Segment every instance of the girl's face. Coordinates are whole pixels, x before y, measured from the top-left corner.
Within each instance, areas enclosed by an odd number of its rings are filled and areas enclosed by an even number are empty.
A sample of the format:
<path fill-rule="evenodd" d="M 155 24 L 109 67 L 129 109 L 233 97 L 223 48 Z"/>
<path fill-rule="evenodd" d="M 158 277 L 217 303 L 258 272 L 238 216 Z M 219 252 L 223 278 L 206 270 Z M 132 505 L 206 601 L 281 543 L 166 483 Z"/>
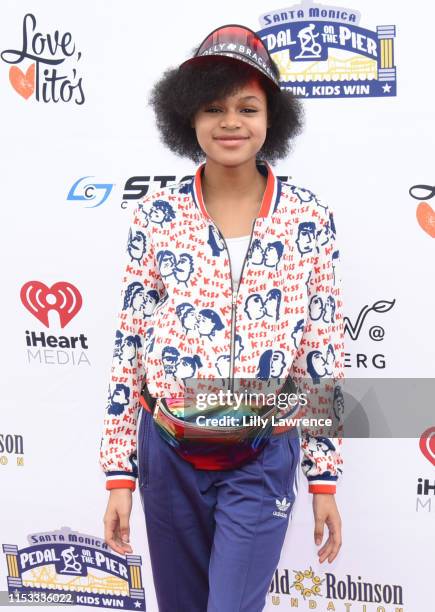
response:
<path fill-rule="evenodd" d="M 121 359 L 125 361 L 134 359 L 136 355 L 136 345 L 130 340 L 126 341 L 122 344 Z"/>
<path fill-rule="evenodd" d="M 214 324 L 212 320 L 208 317 L 201 314 L 198 314 L 197 320 L 198 322 L 198 330 L 200 334 L 203 334 L 207 335 L 211 333 L 214 327 Z"/>
<path fill-rule="evenodd" d="M 145 295 L 143 290 L 139 290 L 134 296 L 131 304 L 134 311 L 138 311 L 139 310 L 143 307 Z"/>
<path fill-rule="evenodd" d="M 180 364 L 178 365 L 176 373 L 179 378 L 187 378 L 192 377 L 194 373 L 194 369 L 192 365 L 191 366 L 187 360 L 181 359 Z"/>
<path fill-rule="evenodd" d="M 237 92 L 231 95 L 202 107 L 193 118 L 192 125 L 195 129 L 198 142 L 208 159 L 227 166 L 234 166 L 239 165 L 255 157 L 265 141 L 267 133 L 267 98 L 265 92 L 256 80 L 252 80 Z"/>
<path fill-rule="evenodd" d="M 184 327 L 188 330 L 192 330 L 196 329 L 197 325 L 197 321 L 195 312 L 196 311 L 192 310 L 188 312 L 184 318 L 183 323 Z"/>
<path fill-rule="evenodd" d="M 280 351 L 275 351 L 272 356 L 270 372 L 272 377 L 273 376 L 277 376 L 276 377 L 280 376 L 280 375 L 283 370 L 284 364 L 283 355 Z"/>

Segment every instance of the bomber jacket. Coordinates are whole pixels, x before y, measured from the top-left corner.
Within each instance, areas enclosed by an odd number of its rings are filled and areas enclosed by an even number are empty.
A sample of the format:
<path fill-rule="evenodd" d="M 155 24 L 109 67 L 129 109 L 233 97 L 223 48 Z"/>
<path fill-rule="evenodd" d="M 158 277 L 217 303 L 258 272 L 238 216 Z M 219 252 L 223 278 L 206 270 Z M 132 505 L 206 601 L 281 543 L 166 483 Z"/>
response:
<path fill-rule="evenodd" d="M 334 399 L 334 410 L 328 412 L 339 418 L 341 392 L 340 385 L 344 376 L 343 323 L 339 258 L 333 212 L 311 190 L 278 180 L 268 162 L 258 161 L 257 168 L 268 179 L 258 216 L 253 222 L 250 242 L 237 289 L 233 290 L 229 255 L 224 238 L 208 213 L 202 197 L 201 180 L 204 163 L 197 168 L 193 177 L 148 195 L 136 204 L 130 226 L 110 381 L 99 454 L 100 465 L 106 476 L 106 488 L 135 488 L 137 475 L 137 421 L 141 407 L 140 392 L 143 380 L 153 398 L 178 397 L 187 378 L 240 377 L 264 379 L 268 377 L 291 378 L 310 395 L 310 416 L 325 413 L 325 399 L 319 391 L 322 381 Z M 342 472 L 341 433 L 329 437 L 311 432 L 301 432 L 302 467 L 311 493 L 335 493 L 337 481 Z"/>

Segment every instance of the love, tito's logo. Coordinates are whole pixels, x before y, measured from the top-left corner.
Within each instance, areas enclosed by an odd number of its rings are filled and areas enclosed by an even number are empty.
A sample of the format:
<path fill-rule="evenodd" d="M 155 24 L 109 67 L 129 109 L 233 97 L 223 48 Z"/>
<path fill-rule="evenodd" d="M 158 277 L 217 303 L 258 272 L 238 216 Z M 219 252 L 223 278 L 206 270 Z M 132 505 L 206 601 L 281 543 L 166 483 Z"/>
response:
<path fill-rule="evenodd" d="M 424 184 L 418 184 L 413 186 L 408 190 L 412 198 L 419 201 L 416 211 L 416 215 L 417 221 L 420 226 L 427 234 L 433 238 L 435 238 L 435 212 L 427 200 L 432 199 L 435 195 L 435 186 Z"/>
<path fill-rule="evenodd" d="M 380 25 L 373 31 L 360 27 L 360 13 L 353 9 L 325 5 L 306 0 L 300 4 L 270 11 L 260 17 L 261 29 L 257 32 L 266 45 L 273 59 L 279 67 L 281 75 L 280 82 L 281 87 L 291 91 L 298 97 L 324 98 L 337 97 L 383 97 L 396 95 L 396 68 L 394 64 L 393 46 L 396 32 L 394 25 Z"/>
<path fill-rule="evenodd" d="M 33 96 L 37 102 L 73 102 L 79 105 L 83 104 L 85 100 L 82 79 L 78 74 L 77 65 L 82 55 L 77 49 L 71 33 L 56 30 L 52 33 L 43 33 L 38 31 L 36 19 L 33 14 L 29 13 L 23 17 L 22 32 L 22 40 L 18 49 L 5 49 L 1 54 L 1 59 L 11 66 L 9 70 L 9 81 L 15 92 L 27 100 Z"/>

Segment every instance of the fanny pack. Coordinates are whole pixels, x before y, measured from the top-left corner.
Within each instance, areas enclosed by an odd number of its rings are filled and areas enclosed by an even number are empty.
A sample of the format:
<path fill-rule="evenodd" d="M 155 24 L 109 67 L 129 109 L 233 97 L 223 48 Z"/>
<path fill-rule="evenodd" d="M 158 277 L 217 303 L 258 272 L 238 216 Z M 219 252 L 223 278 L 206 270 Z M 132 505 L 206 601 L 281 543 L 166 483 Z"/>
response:
<path fill-rule="evenodd" d="M 169 398 L 155 398 L 150 395 L 146 383 L 142 383 L 140 401 L 143 407 L 151 413 L 158 432 L 165 442 L 169 444 L 180 457 L 194 465 L 196 469 L 213 470 L 224 470 L 237 468 L 257 457 L 266 446 L 273 432 L 272 417 L 278 414 L 285 417 L 277 406 L 242 404 L 236 412 L 233 406 L 226 404 L 215 406 L 201 413 L 194 409 L 185 397 Z M 210 419 L 218 419 L 219 424 L 210 424 Z M 283 388 L 291 388 L 287 380 Z M 178 411 L 179 415 L 173 413 Z"/>

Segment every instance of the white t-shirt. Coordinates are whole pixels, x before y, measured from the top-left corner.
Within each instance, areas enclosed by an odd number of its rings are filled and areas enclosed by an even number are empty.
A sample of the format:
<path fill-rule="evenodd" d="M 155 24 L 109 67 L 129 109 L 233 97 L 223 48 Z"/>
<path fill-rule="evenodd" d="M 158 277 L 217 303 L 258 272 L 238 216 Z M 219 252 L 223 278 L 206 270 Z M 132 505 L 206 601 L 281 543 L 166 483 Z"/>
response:
<path fill-rule="evenodd" d="M 236 290 L 238 286 L 243 264 L 249 244 L 250 238 L 250 234 L 245 236 L 230 238 L 225 238 L 228 247 L 231 264 L 232 277 L 233 285 L 233 289 Z"/>

